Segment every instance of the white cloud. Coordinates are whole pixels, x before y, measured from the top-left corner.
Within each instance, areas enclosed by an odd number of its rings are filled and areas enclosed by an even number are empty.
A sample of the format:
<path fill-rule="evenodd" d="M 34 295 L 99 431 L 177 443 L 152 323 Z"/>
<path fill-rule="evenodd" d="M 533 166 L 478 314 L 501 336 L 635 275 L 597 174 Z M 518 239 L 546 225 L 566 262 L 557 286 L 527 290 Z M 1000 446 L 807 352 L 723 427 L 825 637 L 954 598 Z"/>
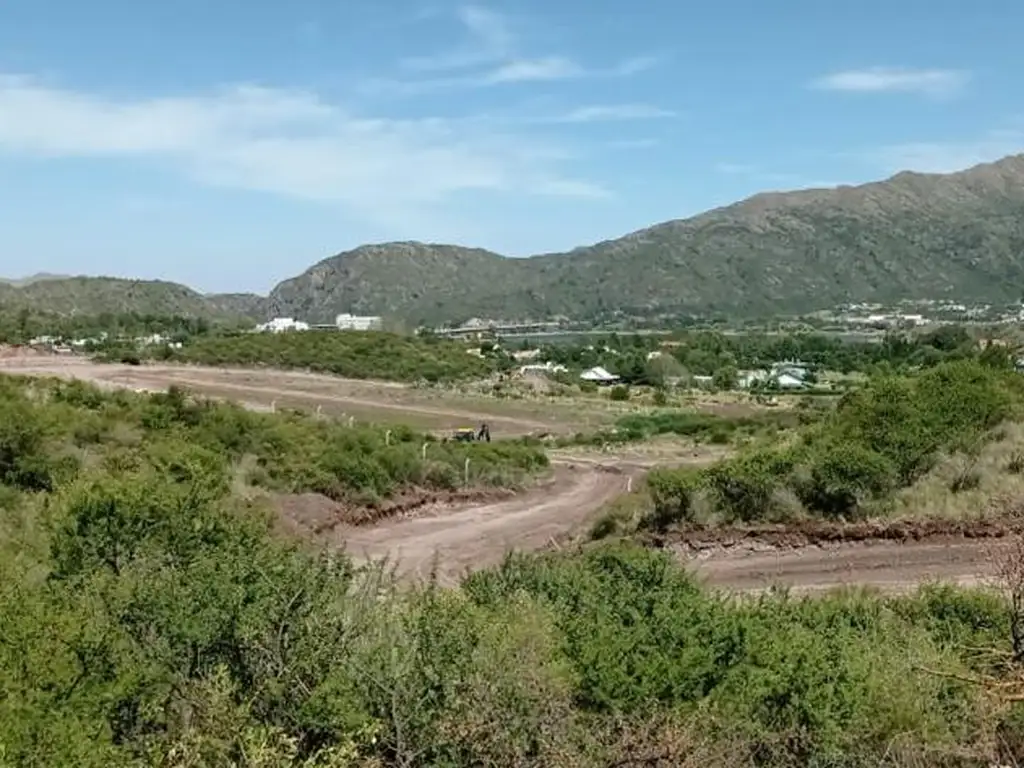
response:
<path fill-rule="evenodd" d="M 584 123 L 610 121 L 644 120 L 674 117 L 676 113 L 652 105 L 637 103 L 597 105 L 579 107 L 553 118 L 551 122 L 574 123 Z"/>
<path fill-rule="evenodd" d="M 484 75 L 478 80 L 480 84 L 491 84 L 568 79 L 581 76 L 585 72 L 578 64 L 569 59 L 561 57 L 547 57 L 533 60 L 527 59 L 510 61 L 501 65 Z"/>
<path fill-rule="evenodd" d="M 944 69 L 918 69 L 875 67 L 866 69 L 836 72 L 817 79 L 813 84 L 817 88 L 836 91 L 868 93 L 917 93 L 935 97 L 952 95 L 962 90 L 970 80 L 970 74 L 964 71 Z"/>
<path fill-rule="evenodd" d="M 497 13 L 478 6 L 463 6 L 457 10 L 456 17 L 469 36 L 469 42 L 453 50 L 427 56 L 410 57 L 400 62 L 405 69 L 420 72 L 441 72 L 466 69 L 492 63 L 512 54 L 515 38 L 505 17 Z"/>
<path fill-rule="evenodd" d="M 434 76 L 423 79 L 389 81 L 376 79 L 366 90 L 411 94 L 458 87 L 479 87 L 515 83 L 563 80 L 591 76 L 627 77 L 657 66 L 659 58 L 651 56 L 635 56 L 621 61 L 606 69 L 588 68 L 566 55 L 527 55 L 522 52 L 520 42 L 509 19 L 496 11 L 475 5 L 467 5 L 457 9 L 456 18 L 470 39 L 459 47 L 430 55 L 407 58 L 400 63 L 405 70 Z"/>
<path fill-rule="evenodd" d="M 211 185 L 270 192 L 304 199 L 337 203 L 380 221 L 443 204 L 459 193 L 489 191 L 528 195 L 557 195 L 592 198 L 607 193 L 594 183 L 567 176 L 561 168 L 565 151 L 538 138 L 519 135 L 474 120 L 368 118 L 355 115 L 308 92 L 248 87 L 229 88 L 199 96 L 121 100 L 52 87 L 29 78 L 0 76 L 0 153 L 45 158 L 91 157 L 147 161 Z"/>
<path fill-rule="evenodd" d="M 890 145 L 863 153 L 862 157 L 882 172 L 892 174 L 907 170 L 928 173 L 949 173 L 965 169 L 978 164 L 996 161 L 1006 156 L 1024 152 L 1024 130 L 1014 129 L 991 130 L 977 139 L 946 142 L 911 142 Z"/>
<path fill-rule="evenodd" d="M 642 55 L 628 58 L 621 61 L 612 68 L 611 74 L 619 76 L 628 76 L 640 73 L 651 69 L 657 66 L 661 63 L 661 57 L 652 55 Z"/>

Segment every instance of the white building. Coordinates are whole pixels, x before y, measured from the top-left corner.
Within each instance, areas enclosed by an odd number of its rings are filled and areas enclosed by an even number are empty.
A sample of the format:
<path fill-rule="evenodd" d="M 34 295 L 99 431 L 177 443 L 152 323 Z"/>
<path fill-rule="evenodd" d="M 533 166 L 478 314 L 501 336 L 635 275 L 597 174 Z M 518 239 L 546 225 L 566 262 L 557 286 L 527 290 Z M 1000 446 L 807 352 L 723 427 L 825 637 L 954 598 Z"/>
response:
<path fill-rule="evenodd" d="M 598 366 L 581 373 L 580 378 L 585 381 L 591 381 L 599 383 L 611 383 L 619 381 L 620 377 L 611 373 L 602 367 Z"/>
<path fill-rule="evenodd" d="M 309 330 L 309 324 L 301 321 L 297 321 L 293 318 L 275 318 L 264 324 L 257 325 L 255 330 L 259 332 L 267 332 L 278 333 L 286 331 L 305 331 Z"/>
<path fill-rule="evenodd" d="M 381 317 L 377 316 L 358 316 L 347 313 L 343 313 L 336 316 L 335 325 L 340 330 L 356 330 L 360 331 L 379 330 L 383 329 L 383 321 Z"/>

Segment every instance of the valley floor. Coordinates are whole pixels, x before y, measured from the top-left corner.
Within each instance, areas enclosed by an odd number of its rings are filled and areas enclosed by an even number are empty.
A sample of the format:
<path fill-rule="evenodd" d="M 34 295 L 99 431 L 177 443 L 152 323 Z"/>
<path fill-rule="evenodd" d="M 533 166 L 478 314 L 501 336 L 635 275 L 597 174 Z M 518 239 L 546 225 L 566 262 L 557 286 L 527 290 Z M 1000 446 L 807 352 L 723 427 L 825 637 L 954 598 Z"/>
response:
<path fill-rule="evenodd" d="M 433 569 L 443 583 L 453 583 L 468 570 L 497 564 L 508 549 L 542 549 L 581 529 L 600 508 L 625 491 L 646 468 L 668 457 L 624 446 L 609 452 L 551 451 L 554 474 L 544 485 L 504 500 L 429 506 L 367 526 L 329 525 L 314 533 L 320 540 L 348 550 L 355 558 L 388 558 L 406 578 L 426 577 Z M 204 369 L 195 367 L 104 365 L 77 358 L 39 357 L 0 359 L 0 372 L 80 378 L 103 386 L 162 391 L 173 383 L 208 396 L 236 400 L 251 408 L 288 407 L 319 410 L 333 417 L 393 421 L 442 430 L 488 422 L 497 437 L 541 432 L 567 433 L 581 427 L 570 408 L 546 408 L 541 404 L 467 398 L 461 400 L 391 383 L 348 380 L 322 375 L 274 371 Z M 675 549 L 711 585 L 738 591 L 760 591 L 778 583 L 805 592 L 859 584 L 898 592 L 926 581 L 942 580 L 967 584 L 984 583 L 992 574 L 993 554 L 1000 538 L 973 539 L 940 532 L 902 543 L 879 539 L 823 545 L 709 547 L 695 554 L 691 547 Z M 722 448 L 710 447 L 671 458 L 672 463 L 702 465 L 721 457 Z"/>

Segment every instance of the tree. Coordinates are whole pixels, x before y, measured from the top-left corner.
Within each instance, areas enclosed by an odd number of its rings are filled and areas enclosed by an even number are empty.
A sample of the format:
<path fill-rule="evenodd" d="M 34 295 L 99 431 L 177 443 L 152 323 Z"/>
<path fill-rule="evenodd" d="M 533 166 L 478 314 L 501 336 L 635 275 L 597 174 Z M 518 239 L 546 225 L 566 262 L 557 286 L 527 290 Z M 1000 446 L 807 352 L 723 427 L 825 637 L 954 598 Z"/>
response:
<path fill-rule="evenodd" d="M 713 383 L 716 388 L 720 390 L 732 390 L 736 388 L 738 384 L 738 370 L 733 366 L 728 365 L 717 369 L 713 375 Z"/>

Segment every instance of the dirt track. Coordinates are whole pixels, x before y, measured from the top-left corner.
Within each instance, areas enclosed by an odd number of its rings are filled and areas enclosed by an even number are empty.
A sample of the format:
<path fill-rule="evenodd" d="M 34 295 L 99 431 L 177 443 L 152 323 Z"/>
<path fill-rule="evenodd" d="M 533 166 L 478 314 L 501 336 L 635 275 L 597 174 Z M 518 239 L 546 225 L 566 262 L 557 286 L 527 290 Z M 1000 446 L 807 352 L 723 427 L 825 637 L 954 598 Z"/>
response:
<path fill-rule="evenodd" d="M 538 549 L 584 523 L 597 510 L 625 489 L 628 475 L 609 471 L 610 467 L 635 473 L 651 463 L 641 457 L 612 454 L 593 459 L 561 455 L 552 484 L 506 501 L 441 510 L 407 519 L 395 519 L 372 527 L 337 528 L 330 534 L 333 544 L 345 545 L 353 556 L 389 557 L 407 577 L 427 576 L 437 556 L 441 581 L 451 584 L 468 568 L 497 564 L 509 548 Z M 0 358 L 0 372 L 76 377 L 107 386 L 161 391 L 174 382 L 209 395 L 238 400 L 251 407 L 265 408 L 271 405 L 322 408 L 325 413 L 380 417 L 383 411 L 406 423 L 446 428 L 485 420 L 506 434 L 567 429 L 565 421 L 501 404 L 501 413 L 487 410 L 472 412 L 439 406 L 436 396 L 387 383 L 349 381 L 327 376 L 269 371 L 233 371 L 165 366 L 98 365 L 78 358 Z M 991 572 L 992 542 L 933 538 L 909 543 L 871 542 L 757 552 L 748 547 L 714 550 L 698 558 L 684 557 L 709 584 L 742 591 L 760 591 L 777 582 L 805 592 L 846 585 L 869 585 L 899 591 L 921 582 L 939 579 L 967 584 L 983 582 Z"/>
<path fill-rule="evenodd" d="M 362 420 L 387 421 L 392 420 L 424 428 L 449 429 L 486 422 L 492 425 L 492 431 L 508 436 L 540 432 L 561 432 L 571 427 L 564 419 L 539 416 L 523 405 L 498 403 L 493 404 L 464 400 L 438 404 L 439 396 L 429 391 L 420 391 L 391 382 L 353 380 L 318 374 L 275 371 L 203 368 L 189 366 L 97 364 L 82 357 L 50 357 L 0 358 L 0 372 L 82 379 L 101 386 L 130 388 L 141 391 L 162 391 L 175 384 L 208 396 L 234 400 L 254 408 L 289 407 L 310 409 L 319 407 L 325 415 L 350 416 Z"/>
<path fill-rule="evenodd" d="M 469 569 L 498 564 L 509 549 L 536 550 L 586 522 L 592 512 L 625 490 L 625 476 L 617 473 L 573 466 L 557 466 L 552 483 L 507 501 L 445 511 L 441 514 L 419 516 L 405 520 L 393 520 L 368 528 L 336 529 L 336 544 L 344 544 L 354 557 L 377 559 L 385 557 L 397 565 L 400 574 L 413 579 L 428 577 L 436 560 L 438 578 L 443 583 L 452 584 Z"/>

